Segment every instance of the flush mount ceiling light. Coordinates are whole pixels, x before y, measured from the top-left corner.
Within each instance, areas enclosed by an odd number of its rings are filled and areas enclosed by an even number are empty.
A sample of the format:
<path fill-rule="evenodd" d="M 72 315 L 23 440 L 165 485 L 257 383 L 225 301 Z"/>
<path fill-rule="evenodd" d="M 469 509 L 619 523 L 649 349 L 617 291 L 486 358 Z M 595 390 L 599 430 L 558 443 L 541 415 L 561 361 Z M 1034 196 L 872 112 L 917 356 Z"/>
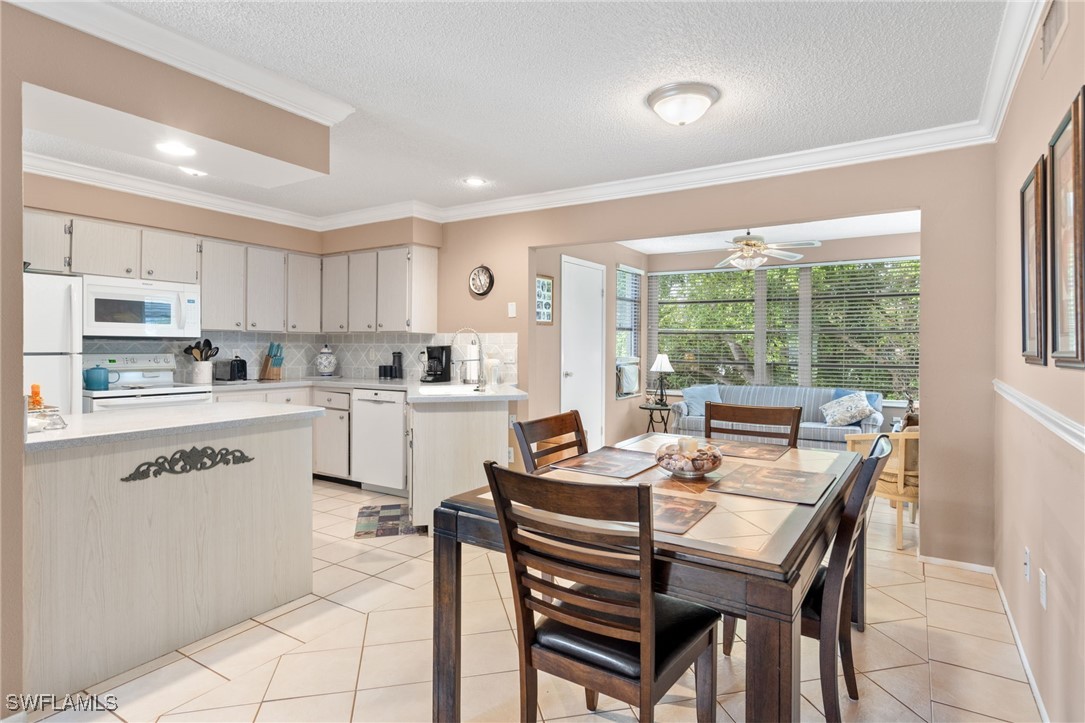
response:
<path fill-rule="evenodd" d="M 717 88 L 706 84 L 695 82 L 670 83 L 654 90 L 647 98 L 647 103 L 660 118 L 673 125 L 684 126 L 697 120 L 721 97 Z"/>
<path fill-rule="evenodd" d="M 165 154 L 182 157 L 190 157 L 196 155 L 196 150 L 178 141 L 168 141 L 156 144 L 156 149 Z"/>
<path fill-rule="evenodd" d="M 206 176 L 207 173 L 193 168 L 182 166 L 178 166 L 179 169 L 185 173 L 191 176 L 198 177 Z"/>
<path fill-rule="evenodd" d="M 463 179 L 463 183 L 471 187 L 480 187 L 484 186 L 488 184 L 487 180 L 483 178 L 475 176 L 471 176 Z"/>

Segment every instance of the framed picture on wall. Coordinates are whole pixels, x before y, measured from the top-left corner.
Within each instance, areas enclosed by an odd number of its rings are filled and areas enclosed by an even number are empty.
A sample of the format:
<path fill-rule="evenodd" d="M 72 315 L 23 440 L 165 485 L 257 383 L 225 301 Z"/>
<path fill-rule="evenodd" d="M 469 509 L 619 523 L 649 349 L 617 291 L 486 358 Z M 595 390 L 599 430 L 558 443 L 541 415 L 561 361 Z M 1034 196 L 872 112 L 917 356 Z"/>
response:
<path fill-rule="evenodd" d="M 1022 355 L 1028 364 L 1046 364 L 1046 268 L 1045 187 L 1044 158 L 1040 157 L 1020 189 L 1021 263 L 1021 273 Z"/>
<path fill-rule="evenodd" d="M 536 320 L 537 324 L 548 325 L 553 325 L 553 307 L 554 297 L 553 293 L 554 281 L 553 277 L 544 275 L 537 275 L 536 280 Z"/>
<path fill-rule="evenodd" d="M 1050 225 L 1049 240 L 1050 267 L 1048 280 L 1051 309 L 1051 357 L 1057 367 L 1085 367 L 1085 266 L 1085 192 L 1083 188 L 1083 173 L 1085 146 L 1083 119 L 1085 112 L 1085 88 L 1077 96 L 1049 142 L 1047 163 Z"/>

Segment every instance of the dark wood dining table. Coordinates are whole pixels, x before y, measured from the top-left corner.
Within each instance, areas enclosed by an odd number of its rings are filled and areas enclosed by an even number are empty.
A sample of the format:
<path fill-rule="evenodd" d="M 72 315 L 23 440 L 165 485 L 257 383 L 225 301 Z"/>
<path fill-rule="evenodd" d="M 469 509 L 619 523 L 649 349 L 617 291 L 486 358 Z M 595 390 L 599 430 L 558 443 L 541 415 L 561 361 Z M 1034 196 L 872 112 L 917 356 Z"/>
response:
<path fill-rule="evenodd" d="M 746 717 L 748 721 L 799 720 L 801 602 L 830 545 L 862 458 L 854 452 L 790 448 L 776 462 L 725 456 L 722 467 L 703 482 L 681 482 L 656 466 L 627 479 L 588 474 L 552 467 L 541 474 L 568 480 L 622 484 L 653 483 L 655 493 L 715 502 L 715 508 L 682 535 L 654 531 L 657 591 L 703 604 L 746 619 Z M 460 715 L 461 607 L 461 545 L 466 543 L 494 551 L 504 551 L 494 508 L 487 486 L 446 499 L 434 512 L 434 608 L 433 721 L 459 721 Z M 831 475 L 835 478 L 816 504 L 800 504 L 708 490 L 709 483 L 745 464 Z M 863 629 L 865 601 L 865 539 L 860 539 L 855 564 L 853 620 Z M 679 436 L 647 432 L 614 446 L 651 453 Z"/>

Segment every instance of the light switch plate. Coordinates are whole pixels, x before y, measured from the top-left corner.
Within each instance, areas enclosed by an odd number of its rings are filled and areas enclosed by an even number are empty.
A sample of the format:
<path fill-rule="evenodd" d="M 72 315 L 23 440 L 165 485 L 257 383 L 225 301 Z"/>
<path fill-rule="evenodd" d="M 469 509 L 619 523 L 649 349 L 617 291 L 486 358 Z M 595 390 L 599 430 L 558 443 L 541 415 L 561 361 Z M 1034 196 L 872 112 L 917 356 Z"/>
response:
<path fill-rule="evenodd" d="M 1045 611 L 1047 608 L 1047 575 L 1043 568 L 1039 568 L 1039 577 L 1040 599 L 1041 606 Z"/>
<path fill-rule="evenodd" d="M 508 318 L 515 318 L 517 315 L 516 302 L 508 302 Z"/>

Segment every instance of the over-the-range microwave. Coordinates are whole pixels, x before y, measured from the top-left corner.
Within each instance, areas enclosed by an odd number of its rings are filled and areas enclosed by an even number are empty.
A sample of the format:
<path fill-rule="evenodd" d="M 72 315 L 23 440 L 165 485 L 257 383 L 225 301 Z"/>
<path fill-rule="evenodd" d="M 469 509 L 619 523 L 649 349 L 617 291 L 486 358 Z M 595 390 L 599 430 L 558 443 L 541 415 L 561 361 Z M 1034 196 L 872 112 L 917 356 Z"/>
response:
<path fill-rule="evenodd" d="M 83 332 L 85 336 L 136 337 L 197 337 L 201 335 L 201 316 L 200 285 L 193 284 L 95 276 L 83 276 L 84 308 Z"/>

